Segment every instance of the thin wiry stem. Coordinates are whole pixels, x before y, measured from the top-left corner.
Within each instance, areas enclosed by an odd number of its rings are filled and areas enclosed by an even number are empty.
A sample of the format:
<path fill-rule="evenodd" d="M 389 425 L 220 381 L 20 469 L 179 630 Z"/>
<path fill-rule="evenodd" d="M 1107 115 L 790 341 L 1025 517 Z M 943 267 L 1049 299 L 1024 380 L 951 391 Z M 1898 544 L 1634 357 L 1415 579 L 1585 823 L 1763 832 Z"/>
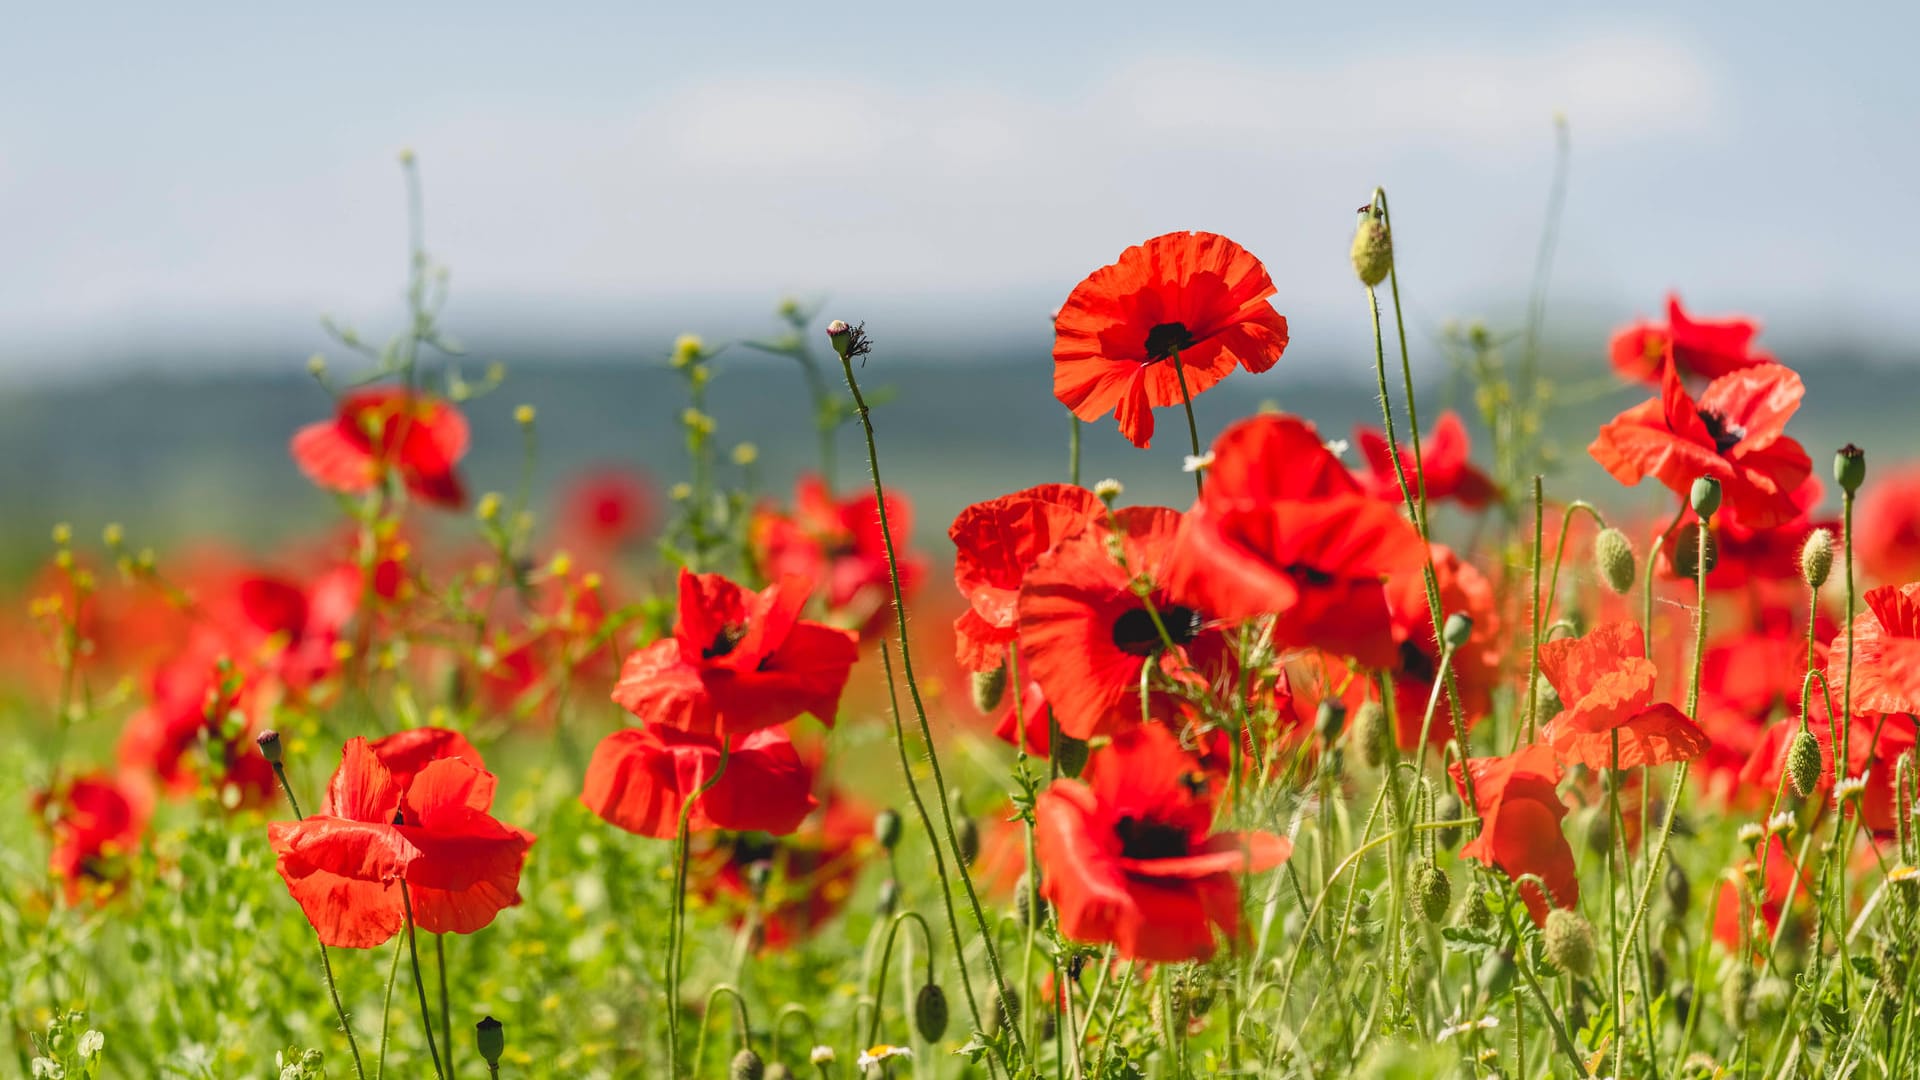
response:
<path fill-rule="evenodd" d="M 414 915 L 407 886 L 404 880 L 399 883 L 405 919 L 406 940 L 423 1024 L 436 1077 L 440 1080 L 447 1080 L 437 1045 L 432 1014 L 428 999 L 417 948 Z"/>
<path fill-rule="evenodd" d="M 347 1039 L 356 1077 L 360 1080 L 365 1080 L 364 1067 L 352 1027 L 338 991 L 336 979 L 331 965 L 330 952 L 324 941 L 319 940 L 317 927 L 315 933 L 323 970 L 324 980 L 341 1029 Z M 280 761 L 272 761 L 271 766 L 280 787 L 297 819 L 305 818 Z"/>

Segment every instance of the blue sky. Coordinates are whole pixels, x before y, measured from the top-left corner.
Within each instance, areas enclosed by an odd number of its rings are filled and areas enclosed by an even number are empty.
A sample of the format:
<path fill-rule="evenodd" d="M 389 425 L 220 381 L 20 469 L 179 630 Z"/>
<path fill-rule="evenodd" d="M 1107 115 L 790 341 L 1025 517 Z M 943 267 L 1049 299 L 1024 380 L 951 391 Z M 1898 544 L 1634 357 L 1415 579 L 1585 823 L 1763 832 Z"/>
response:
<path fill-rule="evenodd" d="M 392 311 L 405 262 L 396 150 L 416 148 L 428 183 L 430 248 L 454 270 L 453 323 L 473 334 L 641 337 L 681 326 L 718 333 L 757 318 L 782 292 L 831 293 L 836 310 L 951 343 L 999 341 L 1043 320 L 1080 277 L 1142 238 L 1181 227 L 1227 232 L 1268 262 L 1298 343 L 1350 341 L 1363 314 L 1344 261 L 1353 212 L 1377 182 L 1392 192 L 1409 306 L 1420 321 L 1516 308 L 1530 273 L 1551 163 L 1553 114 L 1563 109 L 1573 130 L 1573 182 L 1554 290 L 1569 323 L 1603 323 L 1655 310 L 1673 286 L 1697 309 L 1754 311 L 1779 343 L 1856 342 L 1902 353 L 1920 332 L 1920 234 L 1908 196 L 1920 167 L 1920 83 L 1910 54 L 1920 23 L 1912 5 L 1611 5 L 1605 11 L 1539 4 L 1300 6 L 1269 2 L 1210 6 L 978 4 L 933 13 L 904 6 L 569 4 L 535 17 L 522 4 L 39 6 L 12 14 L 0 58 L 0 374 L 45 370 L 161 344 L 298 338 L 326 311 L 375 326 Z"/>

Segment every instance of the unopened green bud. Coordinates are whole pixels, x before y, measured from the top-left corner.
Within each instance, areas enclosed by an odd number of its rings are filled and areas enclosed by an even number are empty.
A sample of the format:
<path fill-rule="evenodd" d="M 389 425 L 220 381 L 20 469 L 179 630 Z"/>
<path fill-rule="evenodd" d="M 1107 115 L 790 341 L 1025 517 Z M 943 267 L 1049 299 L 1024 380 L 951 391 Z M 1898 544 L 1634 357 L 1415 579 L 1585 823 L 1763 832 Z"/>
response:
<path fill-rule="evenodd" d="M 1549 912 L 1544 929 L 1545 955 L 1557 968 L 1584 978 L 1593 971 L 1595 960 L 1595 944 L 1593 927 L 1584 917 L 1569 909 L 1556 908 Z"/>
<path fill-rule="evenodd" d="M 916 997 L 914 1009 L 915 1026 L 922 1039 L 929 1043 L 936 1043 L 945 1035 L 949 1022 L 949 1008 L 946 995 L 939 985 L 930 982 L 922 986 Z"/>
<path fill-rule="evenodd" d="M 1636 577 L 1636 558 L 1631 541 L 1620 529 L 1609 527 L 1600 532 L 1596 538 L 1593 552 L 1596 569 L 1601 577 L 1616 594 L 1624 595 L 1631 591 Z"/>
<path fill-rule="evenodd" d="M 729 1067 L 729 1080 L 764 1080 L 766 1071 L 764 1063 L 758 1054 L 750 1048 L 743 1048 L 733 1058 Z"/>
<path fill-rule="evenodd" d="M 1384 707 L 1379 702 L 1370 700 L 1363 703 L 1355 712 L 1350 737 L 1357 743 L 1362 761 L 1370 768 L 1380 768 L 1386 759 L 1388 742 L 1391 737 Z"/>
<path fill-rule="evenodd" d="M 882 882 L 876 895 L 875 907 L 877 916 L 882 919 L 890 918 L 897 909 L 899 898 L 899 886 L 896 880 L 889 878 Z"/>
<path fill-rule="evenodd" d="M 1413 882 L 1412 897 L 1417 913 L 1428 922 L 1438 923 L 1443 920 L 1451 904 L 1451 885 L 1446 873 L 1430 861 L 1417 870 Z"/>
<path fill-rule="evenodd" d="M 1846 493 L 1851 494 L 1857 492 L 1864 482 L 1866 471 L 1865 451 L 1850 442 L 1836 453 L 1834 465 L 1834 474 L 1836 481 Z"/>
<path fill-rule="evenodd" d="M 1007 685 L 1007 670 L 1003 664 L 988 671 L 982 672 L 973 672 L 971 676 L 971 692 L 973 705 L 980 713 L 989 713 L 997 709 L 1002 702 Z"/>
<path fill-rule="evenodd" d="M 971 865 L 980 853 L 981 839 L 978 825 L 971 816 L 962 816 L 954 824 L 957 838 L 958 854 L 964 863 Z"/>
<path fill-rule="evenodd" d="M 1391 238 L 1385 222 L 1376 215 L 1371 206 L 1362 212 L 1351 247 L 1350 256 L 1355 272 L 1364 285 L 1370 288 L 1377 286 L 1386 279 L 1393 266 L 1393 254 Z"/>
<path fill-rule="evenodd" d="M 1751 967 L 1741 963 L 1720 986 L 1720 1003 L 1723 1017 L 1729 1025 L 1737 1029 L 1746 1026 L 1750 1020 L 1749 1011 L 1751 1000 L 1757 977 Z"/>
<path fill-rule="evenodd" d="M 1315 719 L 1315 731 L 1324 742 L 1330 743 L 1336 740 L 1344 727 L 1346 716 L 1346 708 L 1342 702 L 1334 698 L 1321 699 L 1316 708 Z"/>
<path fill-rule="evenodd" d="M 1809 534 L 1800 552 L 1799 563 L 1803 578 L 1812 589 L 1819 589 L 1824 585 L 1831 572 L 1834 556 L 1834 535 L 1826 528 L 1817 528 Z"/>
<path fill-rule="evenodd" d="M 1460 912 L 1460 920 L 1471 928 L 1481 930 L 1489 928 L 1493 923 L 1493 913 L 1486 902 L 1490 890 L 1484 882 L 1474 880 L 1467 893 Z"/>
<path fill-rule="evenodd" d="M 503 1024 L 489 1015 L 476 1024 L 475 1035 L 476 1048 L 481 1057 L 491 1066 L 497 1066 L 505 1045 Z"/>
<path fill-rule="evenodd" d="M 1464 814 L 1464 805 L 1458 796 L 1450 792 L 1438 796 L 1434 805 L 1435 821 L 1451 821 L 1460 820 Z M 1461 828 L 1456 826 L 1438 830 L 1434 835 L 1440 846 L 1449 849 L 1453 848 L 1461 841 Z"/>
<path fill-rule="evenodd" d="M 873 833 L 882 848 L 891 852 L 897 845 L 902 833 L 902 817 L 890 807 L 876 814 L 873 824 Z"/>
<path fill-rule="evenodd" d="M 1086 741 L 1056 731 L 1052 736 L 1050 750 L 1051 757 L 1059 767 L 1062 775 L 1072 778 L 1080 776 L 1088 761 L 1091 749 Z"/>
<path fill-rule="evenodd" d="M 1675 917 L 1683 918 L 1689 910 L 1691 898 L 1691 887 L 1689 877 L 1676 861 L 1668 861 L 1663 878 L 1663 890 Z"/>
<path fill-rule="evenodd" d="M 1693 579 L 1703 573 L 1711 573 L 1717 563 L 1717 539 L 1706 525 L 1696 522 L 1683 526 L 1677 533 L 1673 541 L 1672 561 L 1675 571 L 1683 577 Z"/>
<path fill-rule="evenodd" d="M 1472 618 L 1462 613 L 1457 612 L 1447 616 L 1443 622 L 1442 641 L 1448 649 L 1458 649 L 1464 646 L 1471 637 L 1473 626 Z"/>
<path fill-rule="evenodd" d="M 1786 768 L 1795 793 L 1803 798 L 1809 797 L 1817 787 L 1822 767 L 1822 761 L 1817 739 L 1811 731 L 1803 727 L 1794 737 L 1787 755 Z"/>
<path fill-rule="evenodd" d="M 1690 503 L 1694 511 L 1703 521 L 1712 517 L 1721 505 L 1721 486 L 1718 480 L 1710 476 L 1701 476 L 1694 481 L 1690 493 Z"/>

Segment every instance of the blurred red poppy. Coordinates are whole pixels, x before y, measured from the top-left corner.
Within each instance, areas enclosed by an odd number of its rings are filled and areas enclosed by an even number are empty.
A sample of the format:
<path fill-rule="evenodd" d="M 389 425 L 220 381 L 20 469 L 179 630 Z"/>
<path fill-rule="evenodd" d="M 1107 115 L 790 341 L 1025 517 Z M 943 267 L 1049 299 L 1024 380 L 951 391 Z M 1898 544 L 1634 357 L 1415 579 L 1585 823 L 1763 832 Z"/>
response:
<path fill-rule="evenodd" d="M 1290 416 L 1265 415 L 1239 422 L 1226 430 L 1213 445 L 1214 460 L 1198 500 L 1183 522 L 1171 567 L 1171 586 L 1219 618 L 1236 620 L 1277 613 L 1272 639 L 1284 647 L 1316 647 L 1355 658 L 1365 667 L 1390 668 L 1398 655 L 1382 580 L 1391 575 L 1418 572 L 1427 557 L 1418 534 L 1394 507 L 1367 494 L 1306 422 Z"/>
<path fill-rule="evenodd" d="M 1883 586 L 1867 591 L 1862 598 L 1868 610 L 1856 616 L 1853 626 L 1853 662 L 1851 668 L 1852 708 L 1857 713 L 1920 713 L 1920 582 L 1899 586 Z M 1848 642 L 1845 630 L 1835 633 L 1825 676 L 1837 704 L 1848 681 Z"/>
<path fill-rule="evenodd" d="M 572 548 L 577 548 L 591 556 L 604 556 L 645 535 L 654 523 L 654 497 L 645 475 L 634 469 L 614 464 L 591 469 L 570 479 L 562 493 L 558 516 L 559 543 Z"/>
<path fill-rule="evenodd" d="M 122 769 L 155 779 L 165 794 L 182 798 L 203 784 L 235 787 L 244 803 L 270 798 L 277 787 L 272 771 L 254 749 L 250 698 L 257 685 L 236 669 L 222 669 L 218 659 L 197 649 L 159 665 L 153 673 L 147 703 L 127 719 L 116 751 Z"/>
<path fill-rule="evenodd" d="M 1420 469 L 1416 469 L 1411 444 L 1400 446 L 1400 466 L 1417 496 L 1423 475 L 1425 498 L 1430 502 L 1452 501 L 1469 510 L 1487 507 L 1498 493 L 1492 479 L 1470 461 L 1470 440 L 1464 424 L 1456 411 L 1442 411 L 1432 431 L 1422 439 Z M 1374 496 L 1396 504 L 1404 500 L 1388 441 L 1378 429 L 1362 426 L 1356 428 L 1356 439 L 1368 465 L 1363 482 Z"/>
<path fill-rule="evenodd" d="M 1501 651 L 1505 645 L 1492 585 L 1478 570 L 1443 544 L 1431 548 L 1443 613 L 1467 615 L 1472 621 L 1471 637 L 1450 662 L 1463 713 L 1469 728 L 1491 710 L 1491 693 L 1501 679 Z M 1440 646 L 1433 628 L 1423 574 L 1399 574 L 1387 581 L 1386 596 L 1399 655 L 1392 669 L 1397 743 L 1402 751 L 1416 750 L 1438 671 Z M 1443 688 L 1436 700 L 1426 746 L 1437 749 L 1454 737 L 1451 703 Z"/>
<path fill-rule="evenodd" d="M 1050 711 L 1044 692 L 1039 683 L 1028 680 L 1016 695 L 1010 687 L 1006 696 L 1005 707 L 995 729 L 995 736 L 1010 745 L 1022 748 L 1030 755 L 1045 758 L 1050 755 L 1051 741 Z"/>
<path fill-rule="evenodd" d="M 1871 580 L 1887 584 L 1920 579 L 1920 463 L 1910 463 L 1887 470 L 1876 469 L 1872 482 L 1861 491 L 1856 505 L 1852 545 L 1860 566 Z"/>
<path fill-rule="evenodd" d="M 73 904 L 110 893 L 118 888 L 126 874 L 125 859 L 139 843 L 149 811 L 138 791 L 103 773 L 88 773 L 66 782 L 57 793 L 36 793 L 32 805 L 36 816 L 49 828 L 52 840 L 48 866 L 53 879 L 62 885 L 66 902 Z"/>
<path fill-rule="evenodd" d="M 1786 523 L 1805 509 L 1794 501 L 1796 493 L 1811 472 L 1811 460 L 1799 443 L 1784 434 L 1786 422 L 1798 408 L 1804 389 L 1799 375 L 1784 366 L 1769 363 L 1744 368 L 1713 380 L 1695 402 L 1670 365 L 1661 377 L 1661 396 L 1631 408 L 1603 426 L 1589 448 L 1589 454 L 1622 484 L 1633 485 L 1650 476 L 1683 497 L 1699 477 L 1712 477 L 1722 485 L 1725 504 L 1749 529 L 1771 528 Z"/>
<path fill-rule="evenodd" d="M 663 839 L 675 838 L 683 803 L 709 781 L 720 759 L 719 739 L 658 724 L 618 730 L 599 743 L 588 766 L 580 801 L 603 820 L 635 834 Z M 813 774 L 782 728 L 769 728 L 733 738 L 728 762 L 718 781 L 692 804 L 688 828 L 696 833 L 715 828 L 783 835 L 793 832 L 818 803 L 811 793 Z"/>
<path fill-rule="evenodd" d="M 1255 373 L 1270 369 L 1288 345 L 1287 321 L 1266 300 L 1277 291 L 1260 260 L 1224 236 L 1201 232 L 1177 232 L 1156 237 L 1123 252 L 1116 263 L 1102 267 L 1078 285 L 1055 317 L 1054 380 L 1055 396 L 1083 421 L 1095 421 L 1112 411 L 1122 433 L 1135 447 L 1148 447 L 1154 430 L 1153 409 L 1182 403 L 1181 373 L 1189 396 L 1197 396 L 1226 377 L 1237 365 Z M 1180 372 L 1169 360 L 1178 354 Z"/>
<path fill-rule="evenodd" d="M 758 594 L 716 575 L 680 572 L 679 607 L 674 633 L 628 656 L 611 698 L 647 723 L 667 724 L 706 736 L 736 736 L 792 721 L 804 712 L 831 726 L 858 650 L 854 633 L 798 618 L 810 591 L 804 580 L 788 576 Z"/>
<path fill-rule="evenodd" d="M 496 821 L 489 813 L 495 786 L 493 775 L 455 756 L 428 761 L 403 785 L 362 737 L 349 740 L 317 814 L 299 821 L 270 823 L 269 836 L 282 877 L 325 945 L 368 949 L 388 940 L 404 926 L 403 882 L 419 929 L 431 932 L 471 933 L 491 923 L 501 909 L 520 903 L 517 884 L 533 835 Z"/>
<path fill-rule="evenodd" d="M 1670 357 L 1682 374 L 1714 378 L 1748 367 L 1774 362 L 1772 356 L 1751 346 L 1759 328 L 1755 322 L 1739 316 L 1716 320 L 1691 318 L 1682 308 L 1677 294 L 1667 295 L 1668 318 L 1665 324 L 1639 321 L 1615 333 L 1610 344 L 1610 358 L 1616 373 L 1627 380 L 1657 384 Z"/>
<path fill-rule="evenodd" d="M 970 606 L 955 622 L 957 657 L 962 665 L 974 671 L 990 671 L 1004 663 L 1006 647 L 1017 639 L 1017 603 L 1020 586 L 1039 558 L 1105 511 L 1102 502 L 1091 492 L 1075 485 L 1045 484 L 968 506 L 956 517 L 948 533 L 955 546 L 954 582 Z"/>
<path fill-rule="evenodd" d="M 1638 624 L 1614 621 L 1597 627 L 1581 638 L 1562 638 L 1545 642 L 1540 649 L 1540 672 L 1557 692 L 1564 708 L 1550 723 L 1543 736 L 1562 759 L 1594 769 L 1629 769 L 1693 760 L 1711 745 L 1705 733 L 1685 713 L 1668 703 L 1653 701 L 1658 673 L 1655 664 L 1644 656 L 1644 637 Z"/>
<path fill-rule="evenodd" d="M 1035 835 L 1036 855 L 1045 872 L 1041 893 L 1055 906 L 1062 934 L 1075 941 L 1112 944 L 1119 957 L 1160 962 L 1206 960 L 1216 952 L 1215 925 L 1232 938 L 1239 933 L 1239 876 L 1279 866 L 1290 854 L 1289 841 L 1265 832 L 1211 834 L 1215 806 L 1205 775 L 1168 729 L 1152 724 L 1128 728 L 1092 756 L 1085 780 L 1057 780 L 1037 798 Z"/>
<path fill-rule="evenodd" d="M 1461 848 L 1461 854 L 1506 873 L 1511 880 L 1532 874 L 1545 883 L 1555 906 L 1572 909 L 1578 905 L 1579 884 L 1574 856 L 1560 825 L 1567 811 L 1556 790 L 1562 772 L 1550 746 L 1536 742 L 1508 756 L 1469 759 L 1473 789 L 1469 793 L 1458 763 L 1448 769 L 1464 796 L 1471 796 L 1482 819 L 1479 835 Z M 1547 900 L 1530 880 L 1518 886 L 1535 924 L 1544 926 L 1548 908 Z"/>
<path fill-rule="evenodd" d="M 391 470 L 397 472 L 408 491 L 425 503 L 455 509 L 465 504 L 465 489 L 454 467 L 466 451 L 469 434 L 466 419 L 447 401 L 391 386 L 353 390 L 339 399 L 335 418 L 304 427 L 292 438 L 291 448 L 295 463 L 321 488 L 349 493 L 369 490 Z"/>
<path fill-rule="evenodd" d="M 1811 879 L 1795 872 L 1793 853 L 1779 836 L 1770 836 L 1766 841 L 1764 894 L 1760 898 L 1760 916 L 1769 935 L 1776 932 L 1790 903 L 1802 902 L 1810 895 Z M 1739 951 L 1744 931 L 1754 919 L 1749 898 L 1743 897 L 1734 887 L 1718 888 L 1714 927 L 1714 938 L 1731 952 Z M 1750 943 L 1750 952 L 1757 962 L 1763 954 L 1759 943 Z M 1744 866 L 1758 866 L 1761 858 L 1757 855 L 1745 861 Z"/>
<path fill-rule="evenodd" d="M 870 491 L 836 499 L 818 476 L 804 476 L 798 481 L 791 515 L 765 506 L 755 513 L 748 534 L 757 567 L 769 581 L 793 575 L 816 584 L 836 625 L 855 627 L 865 636 L 889 626 L 892 584 L 877 503 Z M 925 572 L 925 560 L 906 547 L 913 528 L 913 506 L 901 492 L 889 491 L 884 498 L 889 530 L 895 539 L 903 595 L 911 595 Z"/>
<path fill-rule="evenodd" d="M 693 879 L 700 895 L 709 902 L 730 901 L 736 905 L 735 925 L 753 921 L 759 946 L 776 951 L 813 940 L 817 931 L 841 911 L 852 892 L 865 857 L 872 846 L 872 809 L 841 794 L 831 794 L 813 826 L 778 839 L 761 832 L 721 833 L 713 846 L 696 855 L 697 865 Z M 755 893 L 756 865 L 766 869 L 762 891 Z"/>

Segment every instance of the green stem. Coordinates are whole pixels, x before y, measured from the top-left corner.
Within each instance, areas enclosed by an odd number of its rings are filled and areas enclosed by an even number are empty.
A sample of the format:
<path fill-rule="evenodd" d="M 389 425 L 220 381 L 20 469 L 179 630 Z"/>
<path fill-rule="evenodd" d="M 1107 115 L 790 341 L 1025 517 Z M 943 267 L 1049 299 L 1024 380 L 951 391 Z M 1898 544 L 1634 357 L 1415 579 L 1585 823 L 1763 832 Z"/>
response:
<path fill-rule="evenodd" d="M 674 854 L 675 868 L 674 904 L 670 918 L 666 1002 L 669 1042 L 669 1077 L 678 1079 L 680 1019 L 680 985 L 681 963 L 684 947 L 690 816 L 696 801 L 715 786 L 725 773 L 730 760 L 731 740 L 722 736 L 719 756 L 714 772 L 693 792 L 684 798 L 678 819 Z"/>
<path fill-rule="evenodd" d="M 1192 457 L 1198 458 L 1201 452 L 1191 398 L 1184 375 L 1184 368 L 1179 349 L 1171 349 L 1171 357 L 1179 384 L 1186 421 L 1189 431 Z M 1201 492 L 1203 483 L 1203 470 L 1196 468 L 1194 472 L 1194 481 L 1197 495 Z"/>
<path fill-rule="evenodd" d="M 454 1052 L 454 1043 L 450 1021 L 450 1007 L 449 984 L 444 943 L 445 935 L 437 932 L 434 936 L 435 945 L 437 972 L 439 983 L 439 999 L 442 1034 L 442 1041 L 445 1047 L 445 1067 L 451 1076 L 455 1071 L 453 1056 Z"/>
<path fill-rule="evenodd" d="M 440 1080 L 446 1080 L 446 1076 L 438 1050 L 431 1009 L 429 1004 L 417 948 L 414 916 L 408 888 L 404 880 L 399 883 L 404 913 L 407 946 L 423 1024 L 436 1077 Z"/>
<path fill-rule="evenodd" d="M 1069 412 L 1070 426 L 1069 453 L 1069 482 L 1076 487 L 1081 484 L 1082 421 L 1075 415 Z"/>
<path fill-rule="evenodd" d="M 315 934 L 323 969 L 324 980 L 341 1029 L 348 1041 L 356 1077 L 360 1080 L 365 1080 L 364 1067 L 353 1030 L 338 991 L 336 979 L 331 963 L 330 952 L 324 941 L 320 940 L 316 929 Z M 281 762 L 273 761 L 271 766 L 281 789 L 297 819 L 304 817 Z"/>

